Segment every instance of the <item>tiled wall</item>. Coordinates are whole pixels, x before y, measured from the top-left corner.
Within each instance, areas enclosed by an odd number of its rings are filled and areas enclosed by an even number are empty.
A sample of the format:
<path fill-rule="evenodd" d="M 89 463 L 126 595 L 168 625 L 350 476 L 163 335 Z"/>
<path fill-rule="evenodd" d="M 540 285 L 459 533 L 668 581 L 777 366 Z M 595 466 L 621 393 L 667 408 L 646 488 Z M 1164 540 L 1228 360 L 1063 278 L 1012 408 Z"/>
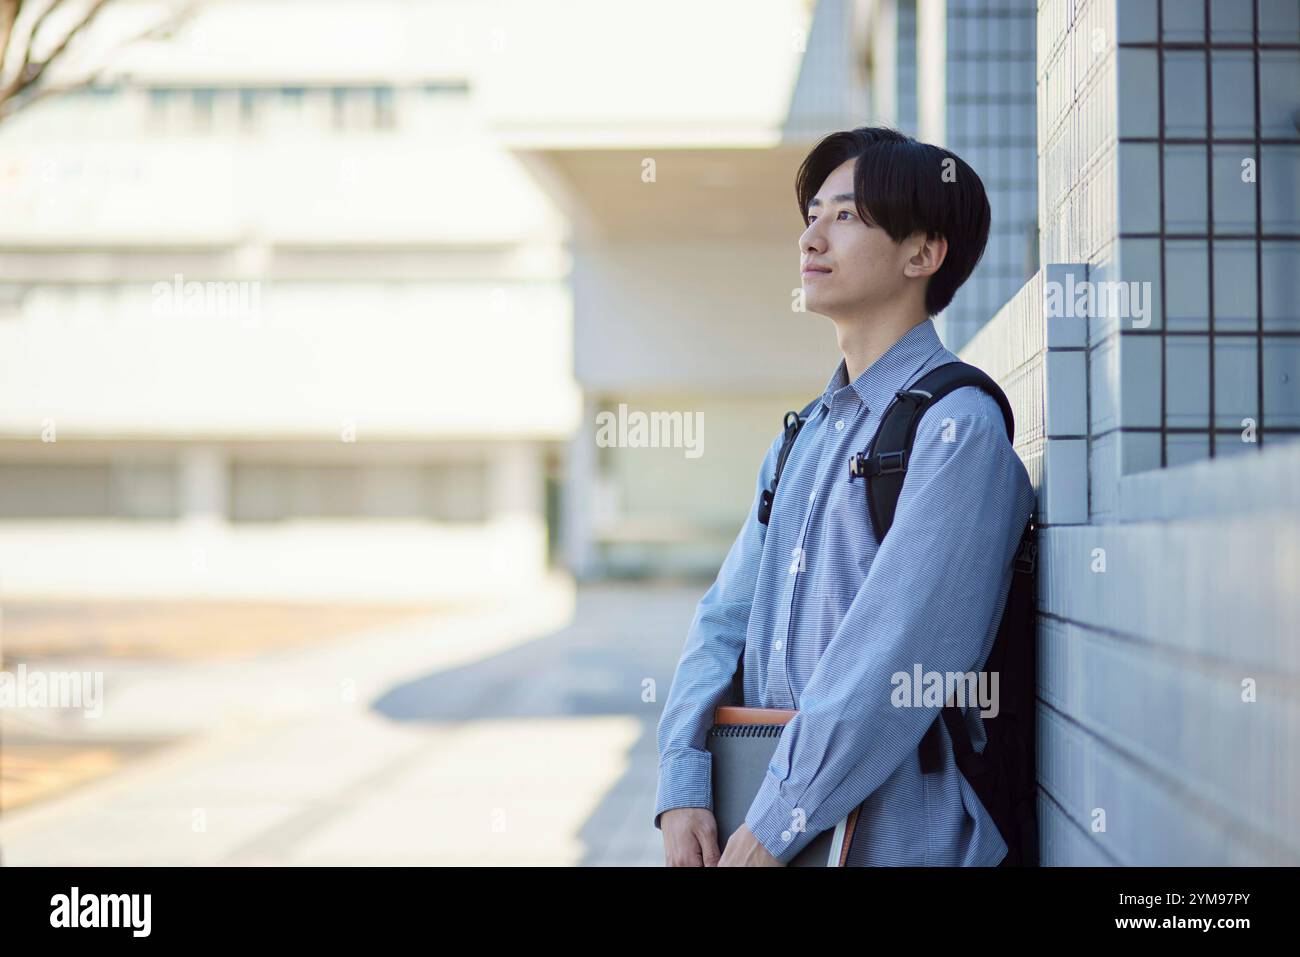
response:
<path fill-rule="evenodd" d="M 1300 673 L 1300 493 L 1300 443 L 1276 444 L 1260 454 L 1122 477 L 1117 469 L 1088 469 L 1086 432 L 1091 411 L 1111 400 L 1090 401 L 1086 319 L 1046 315 L 1044 285 L 1087 278 L 1086 265 L 1052 265 L 1033 278 L 963 349 L 960 356 L 997 378 L 1012 404 L 1016 422 L 1015 446 L 1039 491 L 1039 813 L 1043 865 L 1237 865 L 1300 864 L 1300 701 L 1294 693 Z M 1098 523 L 1088 508 L 1094 496 L 1115 501 L 1113 521 Z"/>
<path fill-rule="evenodd" d="M 1036 210 L 1034 0 L 947 0 L 946 105 L 944 145 L 956 152 L 977 171 L 986 188 L 992 210 L 991 231 L 982 261 L 937 323 L 946 346 L 958 350 L 1034 273 L 1038 265 L 1035 235 Z"/>
<path fill-rule="evenodd" d="M 1247 865 L 1300 863 L 1300 576 L 1300 443 L 1287 440 L 1295 426 L 1295 296 L 1267 281 L 1296 282 L 1294 140 L 1278 100 L 1296 96 L 1300 83 L 1282 78 L 1300 51 L 1290 32 L 1300 5 L 1126 0 L 1048 0 L 1039 7 L 1039 134 L 1043 268 L 960 353 L 1000 380 L 1017 414 L 1017 447 L 1039 491 L 1039 804 L 1042 862 L 1047 865 Z M 1155 304 L 1145 329 L 1127 317 L 1073 314 L 1048 292 L 1119 279 L 1152 281 Z M 1220 149 L 1263 157 L 1252 205 L 1226 205 L 1211 170 Z M 1223 424 L 1210 455 L 1210 402 L 1216 417 L 1262 410 L 1263 441 L 1227 450 L 1241 429 Z M 1168 86 L 1168 57 L 1197 56 L 1209 104 L 1177 94 L 1196 85 L 1191 74 Z M 1251 124 L 1249 137 L 1218 136 L 1216 116 Z M 1189 100 L 1203 110 L 1211 137 L 1195 135 Z M 1219 53 L 1231 78 L 1248 61 L 1250 84 L 1220 78 Z M 1196 155 L 1204 169 L 1191 185 L 1180 179 Z M 1255 406 L 1231 404 L 1250 399 L 1238 379 L 1255 387 Z M 1229 292 L 1237 279 L 1256 296 Z M 1206 455 L 1185 455 L 1203 437 Z M 1185 251 L 1202 249 L 1205 265 Z"/>
<path fill-rule="evenodd" d="M 1300 436 L 1300 159 L 1300 5 L 1293 0 L 1095 0 L 1077 3 L 1054 0 L 1040 5 L 1039 49 L 1042 252 L 1045 261 L 1088 262 L 1093 282 L 1121 282 L 1141 294 L 1141 308 L 1095 317 L 1091 329 L 1092 374 L 1103 382 L 1098 394 L 1115 398 L 1096 411 L 1091 435 L 1094 460 L 1125 474 L 1198 460 L 1251 452 Z M 1116 502 L 1103 496 L 1094 503 L 1100 518 L 1112 514 Z"/>

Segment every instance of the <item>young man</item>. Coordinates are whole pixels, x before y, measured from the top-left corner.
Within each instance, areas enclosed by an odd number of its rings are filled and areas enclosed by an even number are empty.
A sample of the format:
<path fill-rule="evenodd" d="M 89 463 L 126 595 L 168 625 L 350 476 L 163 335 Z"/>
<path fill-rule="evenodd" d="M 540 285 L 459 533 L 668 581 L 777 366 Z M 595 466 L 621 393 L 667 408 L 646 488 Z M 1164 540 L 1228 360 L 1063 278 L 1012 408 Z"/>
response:
<path fill-rule="evenodd" d="M 669 866 L 784 866 L 813 838 L 861 806 L 848 865 L 998 865 L 1008 848 L 955 761 L 946 727 L 942 730 L 944 766 L 939 774 L 922 775 L 916 751 L 937 710 L 893 705 L 897 672 L 978 672 L 989 654 L 1009 590 L 1016 548 L 1036 500 L 1027 473 L 1008 440 L 997 400 L 976 387 L 960 387 L 934 403 L 920 420 L 892 526 L 882 544 L 873 534 L 862 480 L 849 480 L 848 458 L 868 446 L 893 395 L 938 365 L 958 360 L 938 339 L 931 317 L 946 307 L 982 256 L 989 228 L 989 207 L 979 176 L 954 154 L 886 129 L 862 128 L 826 136 L 799 169 L 795 192 L 807 227 L 799 240 L 806 308 L 832 320 L 843 357 L 787 457 L 769 524 L 758 521 L 759 496 L 771 483 L 782 435 L 775 437 L 759 469 L 754 504 L 713 585 L 699 602 L 658 728 L 660 779 L 655 814 Z M 724 704 L 742 651 L 745 706 L 798 709 L 785 728 L 744 824 L 726 838 L 723 855 L 712 811 L 711 757 L 704 744 L 715 707 Z M 977 705 L 964 710 L 977 751 L 985 740 Z"/>

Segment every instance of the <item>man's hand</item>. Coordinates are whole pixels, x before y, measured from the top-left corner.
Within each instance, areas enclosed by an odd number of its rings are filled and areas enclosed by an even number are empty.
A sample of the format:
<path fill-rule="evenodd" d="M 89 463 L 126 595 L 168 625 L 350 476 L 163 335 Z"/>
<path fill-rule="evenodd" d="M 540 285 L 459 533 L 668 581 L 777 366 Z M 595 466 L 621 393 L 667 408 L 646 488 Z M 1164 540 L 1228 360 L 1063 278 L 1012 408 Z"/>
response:
<path fill-rule="evenodd" d="M 739 867 L 780 867 L 785 866 L 768 851 L 754 836 L 744 823 L 727 840 L 725 851 L 716 865 L 722 867 L 734 866 Z"/>
<path fill-rule="evenodd" d="M 665 846 L 665 864 L 670 867 L 710 867 L 717 866 L 719 859 L 716 822 L 712 812 L 705 808 L 686 807 L 664 811 L 659 819 Z"/>

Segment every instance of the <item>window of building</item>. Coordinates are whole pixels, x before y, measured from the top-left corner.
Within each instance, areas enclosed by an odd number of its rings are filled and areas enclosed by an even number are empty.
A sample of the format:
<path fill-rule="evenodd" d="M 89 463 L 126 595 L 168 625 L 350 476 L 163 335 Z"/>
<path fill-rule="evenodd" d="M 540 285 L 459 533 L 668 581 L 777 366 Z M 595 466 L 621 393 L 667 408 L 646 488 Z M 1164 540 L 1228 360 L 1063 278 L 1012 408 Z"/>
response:
<path fill-rule="evenodd" d="M 23 519 L 101 518 L 110 519 L 174 519 L 179 513 L 179 487 L 177 470 L 173 464 L 164 462 L 130 461 L 117 462 L 90 461 L 52 463 L 0 462 L 0 519 L 18 520 Z"/>
<path fill-rule="evenodd" d="M 362 465 L 236 461 L 231 466 L 230 511 L 232 522 L 262 522 L 306 518 L 375 519 L 422 519 L 443 522 L 484 522 L 488 516 L 487 469 L 481 462 L 408 465 Z"/>

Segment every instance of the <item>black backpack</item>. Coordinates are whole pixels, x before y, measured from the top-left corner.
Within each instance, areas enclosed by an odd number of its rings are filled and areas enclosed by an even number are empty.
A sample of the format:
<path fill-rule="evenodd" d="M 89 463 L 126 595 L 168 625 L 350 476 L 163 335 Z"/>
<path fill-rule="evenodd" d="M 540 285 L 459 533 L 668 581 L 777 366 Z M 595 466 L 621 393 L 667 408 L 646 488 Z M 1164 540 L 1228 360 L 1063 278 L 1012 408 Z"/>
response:
<path fill-rule="evenodd" d="M 999 673 L 999 714 L 982 720 L 988 740 L 982 753 L 975 752 L 960 709 L 947 704 L 921 740 L 919 757 L 923 773 L 938 773 L 942 766 L 940 719 L 947 725 L 958 767 L 994 821 L 1010 852 L 1000 866 L 1039 866 L 1036 794 L 1036 634 L 1034 608 L 1036 551 L 1035 514 L 1031 514 L 1015 556 L 1013 577 L 1001 620 L 984 671 Z M 850 457 L 850 473 L 865 478 L 867 509 L 878 541 L 882 541 L 891 526 L 919 421 L 928 407 L 958 387 L 977 385 L 997 400 L 1004 416 L 1009 440 L 1014 439 L 1014 416 L 1001 387 L 976 366 L 953 361 L 932 369 L 907 389 L 897 390 L 867 451 Z M 785 430 L 771 485 L 761 493 L 758 519 L 767 525 L 781 473 L 799 430 L 820 401 L 820 396 L 799 412 L 787 412 L 783 421 Z M 743 704 L 743 652 L 732 687 L 733 700 Z"/>

